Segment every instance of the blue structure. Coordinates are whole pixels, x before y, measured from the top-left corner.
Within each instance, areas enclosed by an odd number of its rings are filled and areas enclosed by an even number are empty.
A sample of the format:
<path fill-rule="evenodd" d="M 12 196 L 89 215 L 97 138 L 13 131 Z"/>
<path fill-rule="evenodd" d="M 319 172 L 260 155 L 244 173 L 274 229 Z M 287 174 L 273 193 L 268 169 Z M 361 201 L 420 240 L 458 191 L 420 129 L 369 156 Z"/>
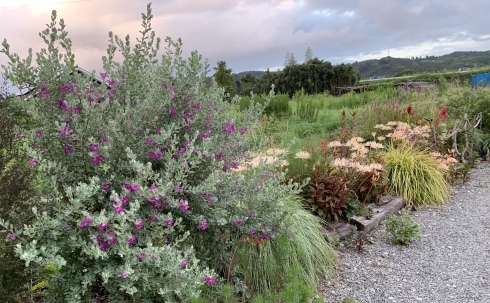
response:
<path fill-rule="evenodd" d="M 484 87 L 490 85 L 490 73 L 483 73 L 485 74 L 480 74 L 472 76 L 471 81 L 471 87 L 473 88 L 480 87 Z"/>

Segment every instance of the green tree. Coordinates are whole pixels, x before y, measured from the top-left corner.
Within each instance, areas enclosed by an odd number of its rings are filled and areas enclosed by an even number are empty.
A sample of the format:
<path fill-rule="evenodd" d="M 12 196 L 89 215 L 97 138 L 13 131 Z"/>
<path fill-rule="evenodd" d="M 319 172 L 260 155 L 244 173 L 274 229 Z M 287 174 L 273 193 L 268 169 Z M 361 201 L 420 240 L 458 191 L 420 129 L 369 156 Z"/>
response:
<path fill-rule="evenodd" d="M 241 79 L 240 84 L 241 91 L 240 89 L 240 94 L 249 95 L 251 91 L 255 92 L 255 87 L 257 83 L 258 82 L 256 77 L 249 73 L 248 73 Z"/>
<path fill-rule="evenodd" d="M 215 72 L 213 76 L 216 82 L 220 87 L 224 88 L 226 92 L 231 94 L 234 90 L 234 85 L 233 78 L 231 74 L 232 73 L 232 69 L 227 68 L 226 62 L 224 61 L 221 61 L 217 62 L 217 66 L 214 68 Z"/>
<path fill-rule="evenodd" d="M 311 47 L 308 47 L 306 50 L 305 54 L 305 58 L 304 63 L 308 63 L 307 62 L 313 59 L 313 55 Z"/>
<path fill-rule="evenodd" d="M 293 66 L 297 65 L 297 62 L 295 58 L 294 53 L 291 53 L 287 52 L 285 58 L 284 67 Z"/>
<path fill-rule="evenodd" d="M 329 84 L 333 75 L 333 68 L 330 62 L 326 62 L 317 58 L 315 58 L 305 63 L 292 66 L 287 66 L 282 72 L 278 86 L 282 92 L 286 93 L 291 97 L 299 90 L 304 89 L 306 94 L 313 94 L 322 92 L 330 89 Z"/>
<path fill-rule="evenodd" d="M 332 77 L 330 85 L 332 93 L 335 92 L 336 88 L 340 86 L 351 86 L 359 81 L 359 72 L 352 67 L 352 65 L 344 64 L 343 63 L 338 65 L 334 66 L 334 76 Z"/>

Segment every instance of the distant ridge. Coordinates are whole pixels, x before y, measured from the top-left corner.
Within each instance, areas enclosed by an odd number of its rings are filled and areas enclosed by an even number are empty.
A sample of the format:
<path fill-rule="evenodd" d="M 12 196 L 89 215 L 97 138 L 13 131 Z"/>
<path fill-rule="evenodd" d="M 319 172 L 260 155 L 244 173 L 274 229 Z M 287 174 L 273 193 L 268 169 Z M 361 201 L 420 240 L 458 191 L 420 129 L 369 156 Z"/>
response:
<path fill-rule="evenodd" d="M 390 77 L 403 75 L 407 75 L 411 73 L 418 73 L 444 71 L 454 71 L 485 67 L 490 65 L 490 51 L 457 51 L 446 55 L 406 58 L 385 57 L 380 59 L 367 60 L 353 63 L 352 66 L 359 71 L 362 79 L 364 79 L 376 76 L 381 77 Z"/>
<path fill-rule="evenodd" d="M 490 66 L 490 50 L 486 51 L 458 51 L 448 54 L 440 56 L 413 57 L 411 58 L 396 58 L 388 56 L 380 59 L 373 59 L 357 62 L 351 64 L 354 68 L 358 70 L 362 79 L 368 79 L 371 77 L 391 77 L 418 73 L 444 71 L 454 71 L 485 67 Z M 267 72 L 263 71 L 245 71 L 232 74 L 234 81 L 240 81 L 242 77 L 249 73 L 259 79 Z"/>

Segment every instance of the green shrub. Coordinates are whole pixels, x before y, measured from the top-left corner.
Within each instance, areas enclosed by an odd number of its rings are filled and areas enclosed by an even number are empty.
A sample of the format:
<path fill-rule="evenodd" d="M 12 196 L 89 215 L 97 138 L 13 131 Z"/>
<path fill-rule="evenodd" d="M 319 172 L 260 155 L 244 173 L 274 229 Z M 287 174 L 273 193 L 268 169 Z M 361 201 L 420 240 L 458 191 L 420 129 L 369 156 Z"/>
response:
<path fill-rule="evenodd" d="M 422 150 L 416 147 L 412 144 L 406 144 L 402 144 L 396 147 L 390 147 L 383 157 L 385 164 L 385 168 L 389 181 L 389 187 L 390 191 L 403 197 L 408 204 L 415 205 L 427 205 L 442 204 L 449 198 L 450 188 L 446 180 L 444 174 L 437 161 L 427 150 Z"/>
<path fill-rule="evenodd" d="M 393 243 L 397 244 L 406 245 L 410 244 L 413 240 L 420 237 L 419 227 L 413 220 L 405 208 L 400 215 L 392 214 L 388 217 L 384 223 L 386 226 L 386 231 L 391 234 Z"/>
<path fill-rule="evenodd" d="M 24 142 L 30 158 L 29 163 L 44 177 L 42 184 L 49 190 L 46 195 L 35 194 L 32 199 L 45 200 L 46 209 L 33 208 L 34 222 L 21 228 L 0 220 L 13 236 L 17 254 L 31 268 L 45 268 L 46 302 L 92 302 L 97 296 L 115 302 L 182 302 L 198 297 L 203 285 L 220 283 L 226 276 L 230 259 L 239 240 L 252 234 L 269 244 L 289 234 L 284 229 L 286 212 L 277 202 L 298 193 L 298 185 L 287 182 L 276 166 L 263 166 L 244 172 L 236 172 L 231 169 L 248 160 L 248 153 L 258 153 L 262 147 L 246 128 L 255 126 L 262 109 L 254 105 L 237 117 L 233 112 L 238 100 L 224 101 L 224 91 L 215 85 L 206 89 L 205 80 L 209 70 L 201 56 L 193 51 L 188 59 L 182 58 L 182 42 L 166 38 L 166 52 L 157 60 L 160 41 L 151 30 L 151 8 L 149 4 L 147 13 L 143 15 L 141 36 L 135 46 L 110 33 L 107 54 L 103 59 L 102 85 L 75 70 L 75 59 L 63 20 L 58 21 L 54 12 L 50 23 L 40 35 L 47 44 L 36 56 L 35 66 L 31 66 L 31 57 L 21 61 L 18 55 L 10 53 L 9 46 L 5 40 L 2 51 L 11 61 L 5 73 L 16 85 L 25 84 L 38 90 L 24 103 L 32 121 L 32 128 L 24 130 Z M 118 63 L 114 58 L 118 49 L 124 60 Z"/>

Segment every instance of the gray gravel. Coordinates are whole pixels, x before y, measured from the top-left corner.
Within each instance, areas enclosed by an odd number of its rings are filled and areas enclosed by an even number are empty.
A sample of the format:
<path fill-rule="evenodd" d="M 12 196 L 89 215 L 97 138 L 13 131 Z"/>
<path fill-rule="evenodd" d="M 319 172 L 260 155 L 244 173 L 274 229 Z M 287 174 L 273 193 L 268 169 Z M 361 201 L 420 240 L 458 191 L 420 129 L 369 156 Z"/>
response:
<path fill-rule="evenodd" d="M 341 302 L 346 298 L 352 298 L 360 303 L 369 302 L 410 303 L 414 302 L 451 303 L 490 302 L 490 163 L 482 162 L 473 170 L 465 184 L 455 186 L 450 199 L 446 205 L 421 209 L 410 214 L 419 225 L 422 237 L 406 247 L 392 244 L 390 239 L 383 226 L 370 233 L 371 244 L 364 244 L 364 251 L 359 253 L 353 248 L 340 248 L 338 268 L 332 278 L 321 283 L 320 288 L 325 303 Z"/>

